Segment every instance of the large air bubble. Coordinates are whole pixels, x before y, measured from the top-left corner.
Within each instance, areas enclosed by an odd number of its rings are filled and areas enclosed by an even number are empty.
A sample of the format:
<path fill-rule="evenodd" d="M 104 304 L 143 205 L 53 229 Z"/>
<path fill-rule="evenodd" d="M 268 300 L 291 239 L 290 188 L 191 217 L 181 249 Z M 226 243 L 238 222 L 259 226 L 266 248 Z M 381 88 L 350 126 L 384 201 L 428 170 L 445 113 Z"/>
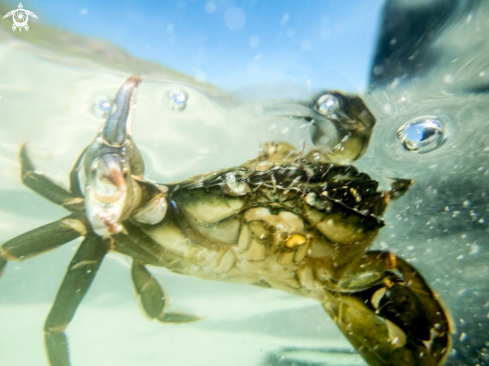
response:
<path fill-rule="evenodd" d="M 406 123 L 398 129 L 398 133 L 397 134 L 402 143 L 404 148 L 408 151 L 422 154 L 430 152 L 440 147 L 446 139 L 445 127 L 440 119 L 429 117 L 421 118 Z"/>

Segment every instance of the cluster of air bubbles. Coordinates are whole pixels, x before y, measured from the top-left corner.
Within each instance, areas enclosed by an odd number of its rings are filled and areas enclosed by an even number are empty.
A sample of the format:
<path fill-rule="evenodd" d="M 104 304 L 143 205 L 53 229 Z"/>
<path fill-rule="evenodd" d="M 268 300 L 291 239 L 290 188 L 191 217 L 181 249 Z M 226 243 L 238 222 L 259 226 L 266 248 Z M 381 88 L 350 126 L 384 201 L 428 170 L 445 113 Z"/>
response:
<path fill-rule="evenodd" d="M 334 95 L 332 94 L 326 93 L 321 96 L 317 99 L 316 106 L 318 112 L 325 116 L 329 116 L 337 112 L 340 108 L 341 107 L 339 99 Z"/>
<path fill-rule="evenodd" d="M 398 137 L 401 141 L 404 148 L 409 151 L 424 154 L 433 151 L 442 145 L 445 140 L 445 126 L 438 118 L 427 117 L 414 120 L 406 123 L 399 128 L 397 133 Z"/>
<path fill-rule="evenodd" d="M 114 101 L 107 96 L 99 96 L 95 98 L 93 108 L 93 113 L 99 118 L 107 118 L 112 115 L 115 111 L 115 106 Z"/>
<path fill-rule="evenodd" d="M 186 108 L 188 99 L 188 95 L 182 90 L 178 88 L 174 88 L 176 89 L 171 90 L 169 94 L 169 100 L 170 106 L 173 110 L 178 111 L 182 111 Z"/>

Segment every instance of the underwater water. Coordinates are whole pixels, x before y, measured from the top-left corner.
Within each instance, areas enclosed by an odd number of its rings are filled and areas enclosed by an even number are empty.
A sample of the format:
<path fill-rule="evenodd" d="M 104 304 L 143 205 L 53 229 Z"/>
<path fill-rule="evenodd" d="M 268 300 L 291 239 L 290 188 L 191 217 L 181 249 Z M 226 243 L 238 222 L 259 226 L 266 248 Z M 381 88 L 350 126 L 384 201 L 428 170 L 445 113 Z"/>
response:
<path fill-rule="evenodd" d="M 68 185 L 68 173 L 81 151 L 93 138 L 111 110 L 113 96 L 127 76 L 138 71 L 142 76 L 132 134 L 145 160 L 147 179 L 165 183 L 187 179 L 193 175 L 238 165 L 257 156 L 261 144 L 268 141 L 286 141 L 305 151 L 314 146 L 310 125 L 297 116 L 309 115 L 311 102 L 326 89 L 343 90 L 360 94 L 377 119 L 368 150 L 354 165 L 386 186 L 389 178 L 414 179 L 414 185 L 405 196 L 391 204 L 384 215 L 386 224 L 373 245 L 375 249 L 389 250 L 415 266 L 441 298 L 453 320 L 452 346 L 445 365 L 488 365 L 489 315 L 489 256 L 488 239 L 489 65 L 489 5 L 483 1 L 381 1 L 313 2 L 299 6 L 294 2 L 193 1 L 164 4 L 105 3 L 106 10 L 93 2 L 63 4 L 35 1 L 23 5 L 40 17 L 29 20 L 30 31 L 11 31 L 12 19 L 3 19 L 0 35 L 0 171 L 0 242 L 67 215 L 65 211 L 20 184 L 18 149 L 25 141 L 36 167 L 58 182 Z M 105 260 L 91 288 L 67 330 L 72 365 L 297 365 L 365 365 L 318 302 L 278 291 L 237 284 L 219 283 L 173 274 L 159 267 L 151 269 L 170 297 L 170 308 L 204 317 L 200 321 L 187 324 L 163 324 L 146 318 L 137 302 L 131 282 L 129 258 L 111 253 Z M 10 262 L 0 281 L 1 365 L 46 365 L 42 327 L 68 264 L 80 242 L 76 240 L 58 249 L 22 262 Z M 4 14 L 18 6 L 11 1 L 0 4 Z"/>

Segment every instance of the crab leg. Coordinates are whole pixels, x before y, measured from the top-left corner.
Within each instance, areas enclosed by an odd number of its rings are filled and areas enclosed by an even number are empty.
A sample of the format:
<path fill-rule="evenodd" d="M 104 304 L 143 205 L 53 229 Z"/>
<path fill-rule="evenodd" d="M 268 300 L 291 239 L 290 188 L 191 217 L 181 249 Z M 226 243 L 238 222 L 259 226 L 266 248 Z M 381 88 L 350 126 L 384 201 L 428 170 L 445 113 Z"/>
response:
<path fill-rule="evenodd" d="M 21 178 L 24 184 L 53 203 L 60 205 L 73 212 L 83 210 L 83 199 L 80 197 L 70 192 L 43 174 L 35 171 L 35 168 L 31 160 L 28 155 L 25 143 L 21 148 L 20 152 L 21 170 Z"/>
<path fill-rule="evenodd" d="M 13 260 L 22 260 L 56 248 L 77 238 L 86 234 L 88 225 L 81 214 L 73 214 L 59 220 L 45 225 L 20 235 L 8 241 L 0 247 L 0 276 L 7 262 Z"/>
<path fill-rule="evenodd" d="M 323 304 L 325 309 L 332 317 L 346 337 L 371 366 L 404 365 L 436 366 L 442 363 L 450 346 L 449 334 L 450 324 L 446 313 L 429 287 L 416 270 L 406 262 L 390 253 L 373 251 L 366 254 L 359 267 L 371 274 L 372 281 L 369 285 L 365 275 L 347 281 L 335 291 L 329 290 L 329 296 Z"/>
<path fill-rule="evenodd" d="M 157 281 L 145 267 L 143 262 L 134 259 L 132 266 L 131 273 L 136 292 L 139 297 L 146 314 L 153 319 L 155 318 L 164 323 L 179 323 L 192 322 L 200 319 L 199 317 L 182 313 L 171 313 L 165 312 L 166 300 L 166 296 L 162 288 Z"/>
<path fill-rule="evenodd" d="M 79 156 L 76 161 L 71 171 L 70 172 L 70 192 L 74 195 L 78 197 L 83 197 L 83 193 L 81 188 L 80 185 L 79 178 L 78 174 L 81 168 L 85 152 L 86 152 L 87 148 L 85 148 Z"/>
<path fill-rule="evenodd" d="M 140 299 L 143 308 L 145 312 L 151 319 L 155 318 L 164 323 L 181 323 L 195 321 L 201 319 L 193 315 L 177 312 L 170 313 L 165 311 L 166 301 L 166 296 L 164 291 L 160 285 L 147 269 L 145 263 L 160 265 L 164 255 L 166 260 L 170 260 L 169 254 L 135 225 L 129 223 L 125 225 L 130 235 L 120 233 L 112 236 L 114 240 L 113 249 L 134 258 L 131 271 L 132 279 L 135 287 L 136 293 Z M 176 257 L 172 259 L 177 261 L 180 259 Z"/>
<path fill-rule="evenodd" d="M 127 235 L 122 233 L 116 234 L 112 236 L 115 240 L 113 246 L 114 250 L 148 264 L 160 266 L 166 266 L 181 258 L 168 252 L 159 244 L 152 239 L 137 226 L 128 221 L 125 223 L 125 227 L 128 233 Z"/>
<path fill-rule="evenodd" d="M 87 292 L 109 248 L 109 242 L 94 234 L 89 234 L 82 243 L 71 262 L 59 290 L 52 308 L 49 314 L 44 327 L 46 346 L 49 360 L 51 366 L 70 366 L 69 358 L 67 337 L 64 332 L 67 327 L 73 318 L 77 308 Z"/>
<path fill-rule="evenodd" d="M 6 264 L 7 264 L 7 260 L 3 258 L 4 257 L 0 255 L 0 277 L 1 277 L 5 270 Z"/>
<path fill-rule="evenodd" d="M 111 236 L 115 240 L 113 244 L 113 249 L 116 251 L 147 264 L 151 264 L 158 265 L 158 259 L 160 256 L 153 251 L 150 251 L 146 248 L 140 245 L 144 239 L 137 238 L 121 233 Z"/>
<path fill-rule="evenodd" d="M 143 307 L 147 315 L 151 318 L 158 318 L 162 316 L 166 301 L 165 300 L 166 296 L 154 277 L 149 272 L 141 261 L 133 260 L 131 271 L 132 279 L 135 286 L 136 293 L 140 298 Z"/>

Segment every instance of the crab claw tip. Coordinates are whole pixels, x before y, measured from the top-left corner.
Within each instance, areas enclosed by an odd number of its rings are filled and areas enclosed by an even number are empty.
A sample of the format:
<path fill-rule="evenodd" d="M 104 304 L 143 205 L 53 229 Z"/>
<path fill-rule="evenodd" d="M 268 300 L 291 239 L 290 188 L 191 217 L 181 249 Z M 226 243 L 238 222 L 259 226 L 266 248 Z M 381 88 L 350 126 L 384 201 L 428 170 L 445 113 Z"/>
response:
<path fill-rule="evenodd" d="M 103 127 L 102 136 L 107 143 L 113 146 L 120 146 L 125 143 L 131 134 L 131 122 L 138 86 L 142 80 L 139 75 L 136 74 L 129 77 L 120 88 L 115 98 L 115 111 L 108 119 Z"/>
<path fill-rule="evenodd" d="M 126 81 L 126 83 L 133 83 L 137 86 L 138 85 L 142 82 L 142 79 L 140 75 L 136 73 L 129 77 Z"/>

